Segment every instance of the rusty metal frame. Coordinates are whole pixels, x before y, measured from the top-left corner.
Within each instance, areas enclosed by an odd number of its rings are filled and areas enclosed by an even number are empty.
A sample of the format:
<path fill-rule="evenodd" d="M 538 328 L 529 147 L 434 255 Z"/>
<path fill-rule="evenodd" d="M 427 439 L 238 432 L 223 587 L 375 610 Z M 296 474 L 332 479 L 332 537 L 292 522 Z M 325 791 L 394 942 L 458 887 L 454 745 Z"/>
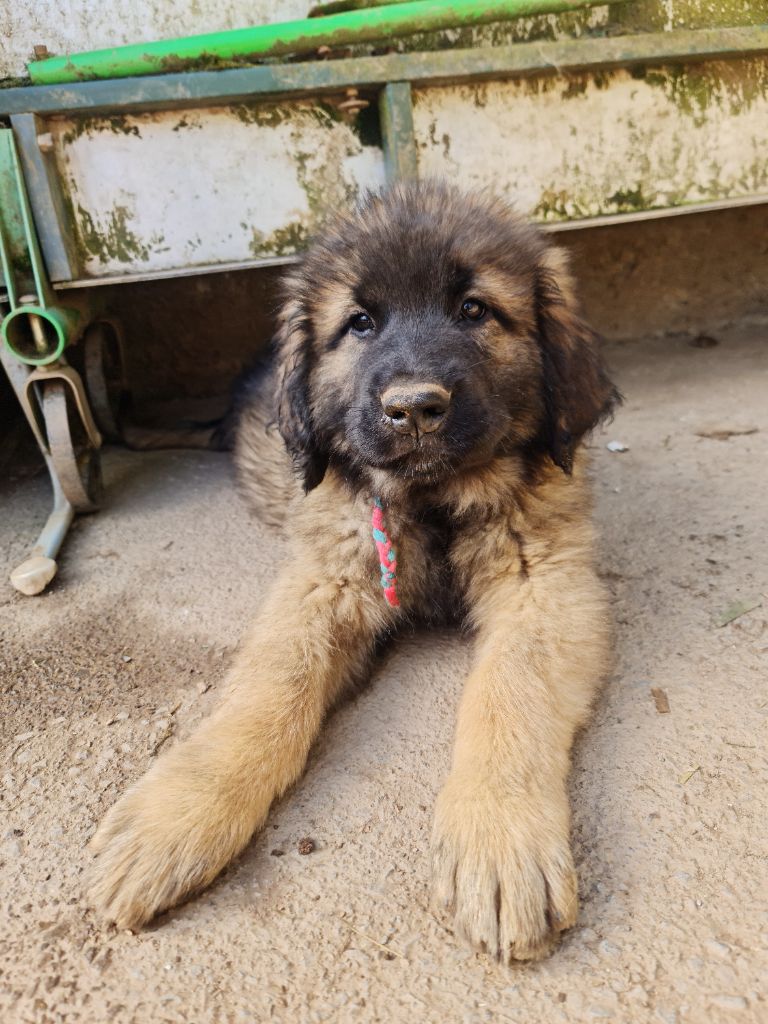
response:
<path fill-rule="evenodd" d="M 61 183 L 46 147 L 45 117 L 65 114 L 71 116 L 206 107 L 263 98 L 273 100 L 318 96 L 354 87 L 378 93 L 386 168 L 389 177 L 408 177 L 416 174 L 416 154 L 411 107 L 411 89 L 422 86 L 474 81 L 512 79 L 547 74 L 755 57 L 768 53 L 768 26 L 756 26 L 678 31 L 472 49 L 256 66 L 252 67 L 0 90 L 0 117 L 10 117 L 24 166 L 35 222 L 54 286 L 58 289 L 222 271 L 292 262 L 292 257 L 255 259 L 244 263 L 226 263 L 147 274 L 97 279 L 78 279 L 81 269 L 70 244 L 73 234 Z M 547 230 L 561 231 L 768 202 L 768 194 L 751 197 L 541 225 Z"/>

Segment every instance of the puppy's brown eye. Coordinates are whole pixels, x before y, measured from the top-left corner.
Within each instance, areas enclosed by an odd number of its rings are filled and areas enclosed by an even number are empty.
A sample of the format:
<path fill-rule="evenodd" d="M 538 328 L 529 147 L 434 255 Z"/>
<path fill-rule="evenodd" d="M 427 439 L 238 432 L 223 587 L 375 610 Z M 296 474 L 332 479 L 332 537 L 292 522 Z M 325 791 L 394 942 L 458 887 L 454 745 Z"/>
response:
<path fill-rule="evenodd" d="M 357 333 L 365 333 L 371 331 L 375 326 L 372 318 L 367 313 L 358 313 L 351 318 L 350 324 L 350 328 Z"/>
<path fill-rule="evenodd" d="M 482 319 L 486 312 L 486 308 L 484 304 L 478 300 L 469 298 L 462 303 L 461 310 L 461 314 L 463 318 L 473 321 L 478 321 Z"/>

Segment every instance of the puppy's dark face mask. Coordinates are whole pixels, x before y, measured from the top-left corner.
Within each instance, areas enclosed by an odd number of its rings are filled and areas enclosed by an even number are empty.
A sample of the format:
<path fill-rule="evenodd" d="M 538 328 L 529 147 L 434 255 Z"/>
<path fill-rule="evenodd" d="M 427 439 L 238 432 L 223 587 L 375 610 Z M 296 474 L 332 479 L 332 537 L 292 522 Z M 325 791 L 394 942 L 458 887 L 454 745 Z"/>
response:
<path fill-rule="evenodd" d="M 290 279 L 278 337 L 280 360 L 279 424 L 309 488 L 321 480 L 329 460 L 359 471 L 371 466 L 409 481 L 432 484 L 526 445 L 543 451 L 568 472 L 575 442 L 608 410 L 615 395 L 596 357 L 591 334 L 579 321 L 570 298 L 570 283 L 561 255 L 499 202 L 464 195 L 442 186 L 421 184 L 394 190 L 372 199 L 356 216 L 340 220 L 308 254 L 301 268 Z"/>
<path fill-rule="evenodd" d="M 518 289 L 524 301 L 516 303 L 514 322 L 492 292 L 479 267 L 474 272 L 460 263 L 457 254 L 441 252 L 433 239 L 422 235 L 418 250 L 408 252 L 401 239 L 393 238 L 363 270 L 353 289 L 337 289 L 331 305 L 341 316 L 313 373 L 313 413 L 319 434 L 329 439 L 331 449 L 358 464 L 387 470 L 404 478 L 433 482 L 462 468 L 489 460 L 500 447 L 529 440 L 542 414 L 541 365 L 535 344 L 527 337 L 532 311 L 526 288 Z"/>

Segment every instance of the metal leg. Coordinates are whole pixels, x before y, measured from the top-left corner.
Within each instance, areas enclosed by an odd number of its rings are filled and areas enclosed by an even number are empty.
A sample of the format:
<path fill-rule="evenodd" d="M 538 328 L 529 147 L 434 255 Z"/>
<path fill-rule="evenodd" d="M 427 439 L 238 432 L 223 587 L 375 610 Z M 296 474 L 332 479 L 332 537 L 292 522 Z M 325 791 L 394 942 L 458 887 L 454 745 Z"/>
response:
<path fill-rule="evenodd" d="M 82 408 L 89 415 L 88 407 L 72 400 L 71 378 L 52 375 L 52 379 L 42 380 L 37 385 L 41 393 L 41 403 L 47 440 L 47 448 L 56 477 L 66 498 L 78 513 L 96 511 L 101 495 L 101 482 L 99 452 L 101 439 L 97 432 L 93 434 L 83 427 L 88 422 Z"/>
<path fill-rule="evenodd" d="M 0 347 L 0 357 L 44 457 L 53 488 L 53 509 L 29 557 L 11 573 L 11 583 L 20 592 L 30 596 L 41 593 L 57 572 L 56 557 L 76 511 L 90 511 L 96 508 L 100 489 L 99 450 L 101 437 L 93 421 L 80 377 L 73 368 L 62 364 L 32 372 Z"/>
<path fill-rule="evenodd" d="M 53 487 L 54 506 L 28 558 L 10 573 L 10 580 L 15 589 L 26 595 L 31 596 L 41 593 L 55 576 L 57 569 L 56 557 L 74 516 L 74 508 L 65 497 L 49 455 L 44 455 Z"/>

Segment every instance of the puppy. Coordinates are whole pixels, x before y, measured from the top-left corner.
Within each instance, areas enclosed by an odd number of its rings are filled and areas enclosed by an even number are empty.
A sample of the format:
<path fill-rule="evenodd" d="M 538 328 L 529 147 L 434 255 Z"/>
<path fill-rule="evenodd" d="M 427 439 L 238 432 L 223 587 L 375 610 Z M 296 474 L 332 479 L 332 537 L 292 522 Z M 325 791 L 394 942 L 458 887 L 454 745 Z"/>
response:
<path fill-rule="evenodd" d="M 210 883 L 264 824 L 273 802 L 299 778 L 328 708 L 366 671 L 378 639 L 413 619 L 459 618 L 474 634 L 475 657 L 459 708 L 452 768 L 437 801 L 431 850 L 434 897 L 454 914 L 456 928 L 470 943 L 506 961 L 540 958 L 577 918 L 577 885 L 570 845 L 567 785 L 571 747 L 609 662 L 609 625 L 604 590 L 595 576 L 589 490 L 581 441 L 620 399 L 604 370 L 593 333 L 581 319 L 564 255 L 500 201 L 435 183 L 418 183 L 368 197 L 356 212 L 338 217 L 285 279 L 272 378 L 252 378 L 241 396 L 236 454 L 241 482 L 268 519 L 290 521 L 291 550 L 231 668 L 220 706 L 192 737 L 168 752 L 108 813 L 93 839 L 92 900 L 119 926 L 137 927 Z"/>

